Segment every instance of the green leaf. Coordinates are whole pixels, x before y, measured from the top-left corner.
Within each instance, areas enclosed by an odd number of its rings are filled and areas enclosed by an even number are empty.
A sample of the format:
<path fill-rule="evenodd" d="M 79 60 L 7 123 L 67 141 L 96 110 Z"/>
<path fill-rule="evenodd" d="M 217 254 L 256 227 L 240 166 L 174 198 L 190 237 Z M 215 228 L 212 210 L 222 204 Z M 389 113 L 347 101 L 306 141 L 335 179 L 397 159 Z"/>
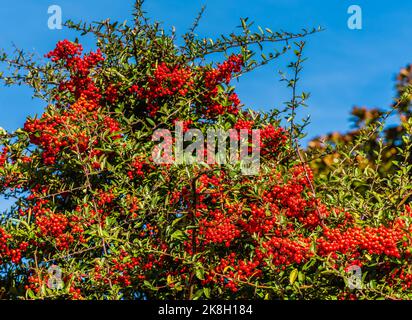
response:
<path fill-rule="evenodd" d="M 200 280 L 204 280 L 204 270 L 202 269 L 197 269 L 196 272 L 196 277 Z"/>
<path fill-rule="evenodd" d="M 149 281 L 145 280 L 144 280 L 144 286 L 145 284 L 148 288 L 153 290 L 153 286 Z"/>
<path fill-rule="evenodd" d="M 203 289 L 198 289 L 200 290 L 197 290 L 195 294 L 194 294 L 192 298 L 193 300 L 197 300 L 203 295 L 204 291 Z"/>
<path fill-rule="evenodd" d="M 28 298 L 35 299 L 36 299 L 36 295 L 34 293 L 31 289 L 28 289 L 26 292 L 26 294 L 30 297 Z"/>
<path fill-rule="evenodd" d="M 203 291 L 206 298 L 210 299 L 210 288 L 203 288 Z"/>
<path fill-rule="evenodd" d="M 180 230 L 178 230 L 174 232 L 171 236 L 172 240 L 173 239 L 181 240 L 185 238 L 185 237 L 182 231 Z"/>
<path fill-rule="evenodd" d="M 298 273 L 298 279 L 301 284 L 303 282 L 305 278 L 305 274 L 300 271 Z"/>
<path fill-rule="evenodd" d="M 294 283 L 298 275 L 298 271 L 299 270 L 295 269 L 290 273 L 289 279 L 291 286 Z"/>
<path fill-rule="evenodd" d="M 150 118 L 146 118 L 146 121 L 151 125 L 154 127 L 155 126 L 155 122 Z"/>

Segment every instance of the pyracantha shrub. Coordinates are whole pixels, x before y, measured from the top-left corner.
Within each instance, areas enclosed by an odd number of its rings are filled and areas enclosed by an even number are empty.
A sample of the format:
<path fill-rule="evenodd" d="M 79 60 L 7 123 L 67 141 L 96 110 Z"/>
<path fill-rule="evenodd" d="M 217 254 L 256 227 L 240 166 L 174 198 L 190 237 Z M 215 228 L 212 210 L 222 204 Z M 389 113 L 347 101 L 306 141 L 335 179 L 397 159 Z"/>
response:
<path fill-rule="evenodd" d="M 47 62 L 36 62 L 27 57 L 24 64 L 5 55 L 2 59 L 13 71 L 1 77 L 6 83 L 28 84 L 47 106 L 41 116 L 27 119 L 23 127 L 12 133 L 1 132 L 0 175 L 0 193 L 16 202 L 2 217 L 0 231 L 0 284 L 7 298 L 47 299 L 194 299 L 220 298 L 279 299 L 409 297 L 412 273 L 409 269 L 411 252 L 411 208 L 403 205 L 380 220 L 365 219 L 347 210 L 344 204 L 331 204 L 315 193 L 316 181 L 310 168 L 304 163 L 296 142 L 299 132 L 292 119 L 290 127 L 281 127 L 280 112 L 260 113 L 244 109 L 233 85 L 233 80 L 288 51 L 287 41 L 303 37 L 315 31 L 297 34 L 266 31 L 251 32 L 248 20 L 242 20 L 243 34 L 211 40 L 196 38 L 194 28 L 183 36 L 183 45 L 177 47 L 174 34 L 169 35 L 156 23 L 151 23 L 141 12 L 141 3 L 137 1 L 132 25 L 104 22 L 92 25 L 67 23 L 68 27 L 96 37 L 97 49 L 86 53 L 80 43 L 63 40 L 46 56 Z M 157 129 L 168 129 L 173 133 L 177 122 L 183 123 L 183 131 L 193 128 L 205 133 L 209 129 L 260 129 L 261 164 L 258 175 L 243 175 L 240 164 L 171 163 L 159 164 L 154 161 L 152 151 L 156 144 L 152 138 Z M 348 267 L 360 266 L 364 273 L 364 289 L 350 292 L 346 280 Z M 277 53 L 263 54 L 261 60 L 255 58 L 254 46 L 272 42 L 285 44 Z M 292 67 L 300 71 L 303 42 L 297 42 Z M 296 107 L 304 103 L 305 93 L 301 98 L 293 97 L 287 108 L 294 116 Z M 223 53 L 218 63 L 205 58 L 218 52 Z M 291 79 L 288 85 L 295 88 L 296 80 Z"/>

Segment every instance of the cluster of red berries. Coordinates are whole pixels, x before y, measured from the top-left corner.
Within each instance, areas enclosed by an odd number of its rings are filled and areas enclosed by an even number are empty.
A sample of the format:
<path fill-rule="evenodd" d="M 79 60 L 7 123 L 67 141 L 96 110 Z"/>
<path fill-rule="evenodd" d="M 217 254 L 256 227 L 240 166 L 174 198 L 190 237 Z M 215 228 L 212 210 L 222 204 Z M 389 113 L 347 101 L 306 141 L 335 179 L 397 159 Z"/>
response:
<path fill-rule="evenodd" d="M 230 218 L 225 216 L 220 210 L 210 211 L 209 214 L 211 220 L 209 222 L 206 218 L 199 220 L 199 235 L 204 236 L 205 240 L 205 244 L 213 243 L 217 244 L 224 243 L 226 247 L 229 247 L 232 241 L 240 236 L 240 231 L 235 224 Z"/>
<path fill-rule="evenodd" d="M 141 263 L 141 257 L 134 257 L 129 255 L 125 250 L 122 250 L 117 258 L 112 258 L 113 265 L 109 273 L 109 278 L 114 285 L 119 284 L 126 287 L 132 285 L 132 279 L 136 278 L 140 280 L 144 280 L 144 276 L 142 276 L 137 268 Z M 136 277 L 136 272 L 138 274 Z"/>
<path fill-rule="evenodd" d="M 95 67 L 102 61 L 105 61 L 99 48 L 96 52 L 91 52 L 81 57 L 83 49 L 81 45 L 65 40 L 58 42 L 58 43 L 55 49 L 47 54 L 46 57 L 50 58 L 54 62 L 62 62 L 70 73 L 70 78 L 68 81 L 60 83 L 59 88 L 60 93 L 64 93 L 66 90 L 75 95 L 77 99 L 83 96 L 89 100 L 98 102 L 102 96 L 99 89 L 96 86 L 93 80 L 90 76 L 91 70 Z M 60 96 L 56 96 L 56 99 L 60 99 Z"/>
<path fill-rule="evenodd" d="M 8 240 L 12 238 L 12 236 L 6 233 L 6 232 L 4 229 L 0 228 L 0 260 L 8 253 L 9 249 L 7 244 Z"/>
<path fill-rule="evenodd" d="M 346 230 L 324 228 L 323 236 L 317 240 L 318 254 L 326 256 L 331 253 L 339 253 L 344 254 L 355 253 L 364 250 L 370 254 L 383 255 L 390 257 L 400 258 L 400 254 L 398 245 L 404 237 L 405 233 L 404 231 L 381 226 L 376 228 L 369 227 L 361 228 L 357 227 L 349 228 Z"/>
<path fill-rule="evenodd" d="M 252 277 L 258 278 L 262 273 L 260 269 L 258 269 L 260 262 L 256 260 L 247 261 L 241 260 L 237 260 L 236 254 L 232 252 L 225 258 L 221 258 L 218 265 L 211 271 L 203 282 L 204 284 L 211 283 L 218 283 L 222 286 L 228 289 L 234 293 L 238 291 L 239 284 L 243 282 L 249 282 Z"/>
<path fill-rule="evenodd" d="M 105 93 L 105 97 L 106 101 L 107 101 L 111 104 L 115 103 L 118 99 L 119 97 L 119 92 L 116 85 L 110 84 L 106 89 Z"/>
<path fill-rule="evenodd" d="M 291 181 L 295 184 L 299 184 L 307 188 L 311 186 L 310 185 L 313 181 L 313 173 L 309 166 L 307 165 L 297 165 L 293 167 L 291 171 L 292 175 Z"/>
<path fill-rule="evenodd" d="M 287 135 L 285 131 L 282 127 L 276 127 L 271 124 L 260 130 L 260 135 L 261 143 L 260 147 L 262 155 L 277 156 L 279 152 L 279 147 L 284 146 L 287 140 Z"/>
<path fill-rule="evenodd" d="M 2 150 L 2 152 L 0 154 L 0 168 L 4 166 L 7 160 L 8 156 L 8 151 L 9 151 L 7 147 L 3 147 Z"/>
<path fill-rule="evenodd" d="M 303 223 L 306 227 L 313 228 L 321 224 L 321 220 L 329 215 L 327 208 L 317 199 L 315 199 L 311 193 L 310 183 L 313 178 L 313 174 L 308 166 L 303 166 L 299 165 L 291 168 L 290 171 L 292 177 L 285 183 L 280 175 L 274 175 L 272 182 L 274 185 L 263 192 L 262 199 L 266 202 L 275 205 L 272 209 L 282 208 L 285 215 L 289 218 L 294 218 Z"/>
<path fill-rule="evenodd" d="M 115 196 L 112 192 L 108 192 L 100 191 L 99 192 L 97 199 L 97 205 L 100 207 L 102 207 L 108 204 L 111 204 L 116 197 Z"/>
<path fill-rule="evenodd" d="M 177 122 L 181 122 L 182 129 L 183 133 L 185 133 L 190 129 L 190 125 L 194 124 L 193 123 L 193 120 L 190 119 L 186 120 L 182 120 L 177 118 L 172 120 L 173 125 L 175 125 L 176 127 Z"/>
<path fill-rule="evenodd" d="M 39 276 L 32 274 L 35 272 L 33 271 L 29 271 L 28 280 L 28 284 L 24 286 L 26 290 L 30 290 L 29 289 L 36 293 L 39 292 L 40 288 L 42 284 L 41 278 Z"/>
<path fill-rule="evenodd" d="M 220 99 L 218 99 L 219 93 L 219 86 L 223 84 L 229 84 L 234 74 L 240 72 L 244 63 L 243 59 L 241 55 L 231 55 L 226 61 L 220 64 L 215 68 L 208 70 L 204 73 L 204 85 L 206 89 L 206 93 L 203 95 L 202 100 L 203 105 L 200 109 L 206 117 L 211 118 L 224 114 L 237 114 L 239 111 L 240 101 L 236 93 L 226 94 Z M 225 99 L 230 103 L 223 102 Z"/>
<path fill-rule="evenodd" d="M 193 84 L 192 75 L 192 71 L 186 67 L 182 67 L 174 66 L 173 68 L 169 68 L 164 62 L 158 65 L 154 73 L 153 77 L 148 79 L 148 90 L 146 91 L 147 97 L 153 98 L 173 95 L 177 93 L 182 96 L 185 96 Z"/>
<path fill-rule="evenodd" d="M 195 89 L 195 81 L 199 81 L 199 85 L 206 88 L 205 93 L 200 96 L 201 104 L 199 108 L 200 113 L 207 117 L 212 118 L 225 113 L 237 114 L 239 110 L 240 101 L 236 93 L 232 92 L 222 94 L 220 98 L 219 85 L 224 84 L 228 84 L 232 78 L 233 74 L 240 72 L 243 65 L 243 59 L 241 55 L 231 55 L 227 60 L 211 70 L 202 68 L 197 69 L 161 62 L 154 67 L 153 74 L 147 77 L 144 84 L 134 84 L 129 89 L 130 94 L 136 94 L 137 98 L 145 102 L 148 115 L 154 118 L 163 102 L 162 98 L 177 96 L 182 97 L 186 96 Z M 111 85 L 105 91 L 106 100 L 112 103 L 118 99 L 119 93 L 115 86 Z"/>
<path fill-rule="evenodd" d="M 204 82 L 206 87 L 210 90 L 216 90 L 216 86 L 220 84 L 220 83 L 224 83 L 229 84 L 231 80 L 234 73 L 239 73 L 241 70 L 244 63 L 242 55 L 231 55 L 226 61 L 222 63 L 217 65 L 217 68 L 207 71 L 204 76 Z"/>
<path fill-rule="evenodd" d="M 337 297 L 338 300 L 357 300 L 358 298 L 356 292 L 351 291 L 347 290 L 344 291 L 339 293 Z"/>
<path fill-rule="evenodd" d="M 56 46 L 56 48 L 44 56 L 51 59 L 53 62 L 64 61 L 71 61 L 75 57 L 81 54 L 83 50 L 82 46 L 79 44 L 68 41 L 70 40 L 64 39 L 66 40 L 59 41 Z"/>
<path fill-rule="evenodd" d="M 26 200 L 29 204 L 26 209 L 20 208 L 19 212 L 21 216 L 30 215 L 34 217 L 34 222 L 38 229 L 36 232 L 39 242 L 35 245 L 43 245 L 47 242 L 53 242 L 59 250 L 69 249 L 72 244 L 85 242 L 84 230 L 93 223 L 86 217 L 84 218 L 79 215 L 82 211 L 78 205 L 73 214 L 69 215 L 65 213 L 55 213 L 49 208 L 50 200 L 42 197 L 48 192 L 48 188 L 40 185 L 35 185 L 30 191 L 30 195 L 27 196 Z M 63 198 L 67 195 L 61 192 Z"/>
<path fill-rule="evenodd" d="M 128 177 L 132 180 L 136 178 L 140 178 L 140 179 L 144 178 L 145 175 L 151 172 L 154 168 L 154 166 L 146 160 L 141 157 L 137 157 L 132 161 L 131 165 L 131 169 L 127 173 Z"/>
<path fill-rule="evenodd" d="M 403 289 L 404 290 L 408 290 L 412 288 L 412 274 L 409 269 L 408 267 L 404 268 L 394 268 L 391 273 L 388 282 L 389 285 L 393 286 L 399 283 Z"/>
<path fill-rule="evenodd" d="M 297 241 L 284 237 L 280 237 L 272 236 L 271 239 L 262 243 L 262 249 L 257 249 L 256 252 L 258 258 L 263 259 L 271 259 L 272 264 L 276 266 L 284 266 L 292 264 L 299 264 L 303 262 L 309 256 L 310 252 L 310 238 L 298 237 Z"/>
<path fill-rule="evenodd" d="M 26 251 L 29 245 L 27 242 L 21 242 L 16 248 L 10 247 L 9 243 L 12 239 L 12 236 L 5 231 L 4 229 L 0 228 L 0 265 L 3 263 L 4 259 L 5 259 L 9 258 L 12 263 L 16 264 L 20 263 L 22 257 L 22 253 Z"/>
<path fill-rule="evenodd" d="M 55 214 L 53 213 L 49 215 L 37 215 L 36 220 L 36 224 L 40 230 L 38 235 L 40 238 L 54 240 L 59 251 L 60 250 L 67 250 L 75 241 L 75 235 L 80 243 L 84 241 L 83 234 L 84 229 L 82 224 L 77 223 L 76 219 L 72 222 L 63 214 Z"/>
<path fill-rule="evenodd" d="M 98 106 L 95 102 L 86 100 L 83 96 L 67 109 L 58 114 L 52 114 L 46 113 L 39 119 L 32 119 L 27 120 L 24 126 L 24 130 L 29 134 L 30 142 L 43 148 L 42 156 L 44 163 L 48 165 L 54 164 L 60 151 L 67 147 L 77 153 L 84 153 L 88 150 L 91 158 L 102 153 L 92 148 L 98 145 L 99 142 L 96 138 L 91 145 L 89 137 L 81 128 L 86 126 L 91 127 L 95 127 L 95 132 L 104 132 L 107 130 L 112 133 L 111 140 L 117 140 L 121 138 L 120 129 L 120 125 L 117 120 L 107 116 L 102 119 L 98 115 Z"/>
<path fill-rule="evenodd" d="M 69 291 L 69 292 L 72 296 L 74 300 L 79 300 L 84 299 L 81 293 L 81 289 L 79 288 L 73 287 L 75 286 L 70 286 Z"/>
<path fill-rule="evenodd" d="M 41 233 L 45 235 L 48 235 L 53 237 L 57 237 L 64 233 L 66 231 L 69 222 L 67 217 L 63 214 L 52 214 L 49 216 L 37 216 L 36 219 L 36 223 L 39 228 Z"/>
<path fill-rule="evenodd" d="M 255 124 L 256 123 L 252 120 L 248 120 L 238 119 L 234 126 L 234 129 L 240 130 L 241 129 L 246 129 L 250 131 L 253 127 Z"/>
<path fill-rule="evenodd" d="M 287 140 L 287 134 L 285 130 L 281 127 L 275 127 L 272 123 L 259 130 L 260 136 L 260 155 L 266 155 L 272 157 L 276 157 L 280 152 L 280 148 L 286 144 Z M 238 119 L 233 128 L 239 130 L 244 129 L 248 130 L 249 140 L 251 144 L 252 140 L 250 136 L 252 132 L 252 129 L 255 124 L 253 120 Z M 238 133 L 237 140 L 240 136 Z M 249 152 L 252 151 L 250 147 Z"/>
<path fill-rule="evenodd" d="M 244 230 L 251 235 L 255 234 L 262 235 L 271 232 L 274 228 L 276 223 L 279 210 L 275 204 L 269 204 L 269 211 L 265 207 L 261 207 L 254 203 L 250 204 L 250 214 L 247 219 L 243 219 L 239 221 L 239 225 L 241 225 Z M 270 214 L 267 214 L 268 211 Z"/>
<path fill-rule="evenodd" d="M 214 174 L 203 174 L 198 179 L 196 215 L 199 220 L 199 227 L 195 241 L 197 252 L 213 248 L 214 244 L 225 244 L 227 249 L 219 254 L 221 259 L 214 271 L 207 274 L 202 284 L 218 283 L 235 293 L 251 276 L 258 278 L 268 264 L 276 267 L 280 270 L 285 270 L 287 266 L 303 264 L 315 255 L 328 257 L 336 269 L 341 263 L 361 264 L 365 253 L 391 258 L 410 257 L 409 247 L 412 242 L 411 237 L 412 227 L 402 217 L 395 219 L 392 226 L 368 227 L 357 226 L 356 220 L 350 213 L 340 210 L 334 210 L 334 215 L 338 221 L 333 228 L 325 226 L 331 213 L 312 193 L 311 185 L 314 175 L 308 166 L 296 165 L 289 169 L 288 178 L 276 170 L 262 181 L 266 187 L 261 196 L 261 200 L 247 198 L 237 195 L 235 202 L 230 192 L 232 185 L 223 172 Z M 236 239 L 249 238 L 256 242 L 254 251 L 250 253 L 250 259 L 244 261 L 244 255 L 237 255 L 234 251 Z M 172 206 L 183 201 L 189 207 L 193 204 L 189 188 L 184 188 L 179 192 L 172 192 Z M 248 194 L 248 188 L 253 188 L 257 182 L 246 177 L 242 183 L 243 194 Z M 193 230 L 188 231 L 190 241 L 184 241 L 186 253 L 193 254 L 192 241 Z M 311 236 L 313 229 L 323 225 L 323 231 L 316 240 Z M 238 128 L 250 129 L 253 123 L 238 123 Z M 239 266 L 245 268 L 240 261 L 247 265 L 252 266 L 253 272 L 241 270 Z M 405 215 L 412 215 L 408 206 Z M 404 277 L 408 279 L 406 270 Z M 263 241 L 256 240 L 258 236 Z"/>
<path fill-rule="evenodd" d="M 133 170 L 127 172 L 128 175 L 131 180 L 135 178 L 133 177 L 142 177 L 144 176 L 143 165 L 144 167 L 144 162 L 143 162 L 138 159 L 137 159 L 132 162 L 132 164 Z"/>
<path fill-rule="evenodd" d="M 159 99 L 168 96 L 172 96 L 177 94 L 185 97 L 189 90 L 191 90 L 194 83 L 191 70 L 187 67 L 169 66 L 164 62 L 160 62 L 155 69 L 153 75 L 148 78 L 144 87 L 136 84 L 130 87 L 129 92 L 137 94 L 138 98 L 146 100 L 147 108 L 151 117 L 155 116 L 159 108 L 160 103 Z"/>
<path fill-rule="evenodd" d="M 31 121 L 27 121 L 24 126 L 24 130 L 30 135 L 30 142 L 36 145 L 42 146 L 44 150 L 42 154 L 43 160 L 46 165 L 54 164 L 56 158 L 56 154 L 60 151 L 60 147 L 61 148 L 68 145 L 68 141 L 64 140 L 60 141 L 58 138 L 58 130 L 45 118 L 47 117 L 43 115 L 42 119 L 34 119 Z M 53 124 L 55 123 L 53 120 Z"/>

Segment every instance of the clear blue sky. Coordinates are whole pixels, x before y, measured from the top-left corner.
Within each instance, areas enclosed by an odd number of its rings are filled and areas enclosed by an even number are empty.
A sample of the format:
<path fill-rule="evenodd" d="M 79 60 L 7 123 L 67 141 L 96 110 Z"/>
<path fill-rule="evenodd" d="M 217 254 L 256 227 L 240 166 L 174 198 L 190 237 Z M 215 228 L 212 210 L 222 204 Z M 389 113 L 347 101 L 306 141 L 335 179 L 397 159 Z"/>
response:
<path fill-rule="evenodd" d="M 235 31 L 241 17 L 248 17 L 260 25 L 276 30 L 280 29 L 296 31 L 303 27 L 322 26 L 327 30 L 310 37 L 306 53 L 308 58 L 303 75 L 302 88 L 312 94 L 306 113 L 311 115 L 312 123 L 308 131 L 309 137 L 335 130 L 345 130 L 348 126 L 348 114 L 353 104 L 385 107 L 390 104 L 394 85 L 393 79 L 399 68 L 412 61 L 412 26 L 410 22 L 412 11 L 412 2 L 401 0 L 384 1 L 332 0 L 327 1 L 283 0 L 146 0 L 145 9 L 153 19 L 163 21 L 167 27 L 175 26 L 181 34 L 189 27 L 201 6 L 205 4 L 207 8 L 199 29 L 199 35 L 212 37 L 219 34 Z M 10 49 L 13 42 L 19 47 L 42 55 L 50 50 L 59 39 L 74 39 L 74 34 L 66 30 L 48 30 L 47 25 L 48 15 L 47 10 L 50 5 L 56 4 L 62 7 L 63 19 L 84 20 L 92 21 L 107 18 L 118 20 L 130 19 L 132 1 L 86 0 L 27 0 L 23 1 L 0 1 L 0 47 Z M 279 81 L 278 70 L 284 68 L 285 61 L 280 61 L 243 78 L 238 85 L 238 91 L 242 101 L 252 108 L 266 110 L 279 105 L 288 98 L 287 92 Z M 0 88 L 0 127 L 12 130 L 22 125 L 26 116 L 41 112 L 44 105 L 39 101 L 31 100 L 30 91 L 22 88 Z M 363 11 L 363 30 L 350 30 L 347 26 L 347 8 L 353 4 L 360 5 Z M 93 44 L 89 41 L 84 41 L 88 47 Z"/>

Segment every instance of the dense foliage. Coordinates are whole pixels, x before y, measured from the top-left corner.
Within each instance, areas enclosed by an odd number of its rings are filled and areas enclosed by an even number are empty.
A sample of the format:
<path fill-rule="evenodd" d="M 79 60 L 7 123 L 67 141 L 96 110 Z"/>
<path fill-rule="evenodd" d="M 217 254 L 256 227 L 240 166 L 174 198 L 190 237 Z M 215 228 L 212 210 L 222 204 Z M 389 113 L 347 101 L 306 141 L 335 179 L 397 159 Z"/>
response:
<path fill-rule="evenodd" d="M 104 22 L 92 25 L 67 23 L 68 27 L 96 37 L 97 50 L 85 53 L 80 43 L 65 40 L 59 42 L 54 50 L 46 55 L 48 62 L 38 62 L 20 51 L 14 59 L 4 54 L 1 60 L 9 65 L 11 72 L 0 77 L 8 84 L 27 84 L 33 88 L 35 96 L 44 100 L 47 107 L 41 117 L 28 118 L 23 128 L 11 133 L 1 131 L 0 193 L 16 202 L 2 217 L 0 229 L 0 284 L 3 298 L 52 299 L 196 299 L 219 298 L 282 299 L 407 298 L 411 297 L 412 210 L 402 200 L 410 187 L 410 167 L 400 159 L 392 176 L 384 178 L 392 182 L 385 191 L 400 188 L 399 195 L 387 206 L 385 194 L 366 205 L 368 210 L 360 214 L 359 200 L 350 184 L 376 174 L 375 168 L 369 166 L 354 177 L 342 171 L 331 177 L 316 178 L 305 161 L 306 155 L 297 145 L 304 126 L 295 122 L 296 109 L 305 104 L 307 94 L 297 92 L 297 85 L 302 64 L 303 38 L 317 30 L 298 33 L 276 33 L 268 29 L 251 32 L 251 23 L 242 19 L 241 33 L 214 39 L 197 39 L 195 31 L 199 18 L 180 41 L 146 18 L 138 0 L 134 12 L 135 19 L 132 25 Z M 156 143 L 151 139 L 156 129 L 168 129 L 173 132 L 177 121 L 184 122 L 184 131 L 193 127 L 204 133 L 210 128 L 260 130 L 261 163 L 259 175 L 243 175 L 240 164 L 158 164 L 153 161 L 152 150 Z M 232 85 L 232 80 L 291 51 L 294 60 L 289 66 L 292 76 L 283 77 L 293 93 L 284 110 L 274 110 L 265 114 L 244 109 Z M 347 268 L 354 265 L 362 266 L 363 287 L 351 291 L 347 284 Z M 410 119 L 404 123 L 402 152 L 409 155 L 411 124 Z M 271 43 L 281 45 L 276 52 L 257 54 L 262 46 Z M 215 63 L 216 52 L 224 60 Z M 56 277 L 56 269 L 61 275 L 61 282 Z M 282 126 L 283 115 L 289 121 Z M 335 191 L 327 189 L 339 184 Z M 351 158 L 355 149 L 346 155 Z"/>
<path fill-rule="evenodd" d="M 362 169 L 368 166 L 378 168 L 379 174 L 382 176 L 392 173 L 396 170 L 395 162 L 404 159 L 404 151 L 408 146 L 409 141 L 404 138 L 408 133 L 408 122 L 411 117 L 412 111 L 411 105 L 412 65 L 408 65 L 400 70 L 396 78 L 396 87 L 397 97 L 388 110 L 381 108 L 353 107 L 351 114 L 351 120 L 353 129 L 345 133 L 334 132 L 324 136 L 313 139 L 309 144 L 308 153 L 311 154 L 310 158 L 311 166 L 318 175 L 322 175 L 326 174 L 337 167 L 342 157 L 342 151 L 357 145 L 357 149 L 363 150 L 363 154 L 357 154 L 356 161 Z M 392 125 L 386 125 L 386 120 L 391 117 L 396 119 Z M 412 164 L 412 159 L 409 154 L 408 162 Z M 381 146 L 378 142 L 382 142 Z"/>

